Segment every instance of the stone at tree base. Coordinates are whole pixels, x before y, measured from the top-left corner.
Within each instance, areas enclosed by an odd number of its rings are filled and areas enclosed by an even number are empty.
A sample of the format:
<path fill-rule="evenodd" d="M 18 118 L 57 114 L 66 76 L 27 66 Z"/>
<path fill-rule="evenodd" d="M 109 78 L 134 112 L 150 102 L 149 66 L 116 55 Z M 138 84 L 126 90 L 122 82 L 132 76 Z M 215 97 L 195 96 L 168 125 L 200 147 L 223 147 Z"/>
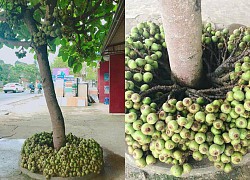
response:
<path fill-rule="evenodd" d="M 190 174 L 184 175 L 180 178 L 175 177 L 171 175 L 170 170 L 171 165 L 159 162 L 153 165 L 149 165 L 144 168 L 138 168 L 135 164 L 133 157 L 125 152 L 125 157 L 126 167 L 125 176 L 126 180 L 133 180 L 137 179 L 150 180 L 191 180 L 243 180 L 249 180 L 250 174 L 250 153 L 244 156 L 242 162 L 238 165 L 234 165 L 234 168 L 232 172 L 228 173 L 221 171 L 214 167 L 212 163 L 207 159 L 205 159 L 200 162 L 195 162 L 195 161 L 190 163 L 193 168 Z"/>

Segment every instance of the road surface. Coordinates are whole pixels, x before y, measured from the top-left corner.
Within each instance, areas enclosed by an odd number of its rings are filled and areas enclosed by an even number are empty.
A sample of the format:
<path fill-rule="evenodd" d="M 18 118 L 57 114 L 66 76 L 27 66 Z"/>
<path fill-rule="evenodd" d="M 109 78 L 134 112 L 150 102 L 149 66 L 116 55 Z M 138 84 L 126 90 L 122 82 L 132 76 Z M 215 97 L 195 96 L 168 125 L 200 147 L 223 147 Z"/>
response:
<path fill-rule="evenodd" d="M 38 96 L 42 96 L 42 94 L 37 94 L 37 92 L 35 93 L 30 94 L 28 90 L 24 91 L 26 92 L 19 93 L 15 93 L 9 92 L 8 93 L 0 92 L 0 115 L 10 114 L 8 113 L 15 109 L 16 110 L 24 111 L 24 109 L 20 108 L 22 103 L 25 103 L 25 101 Z M 26 109 L 32 110 L 31 109 L 32 106 L 31 106 Z"/>
<path fill-rule="evenodd" d="M 0 92 L 0 106 L 3 105 L 5 105 L 19 101 L 33 97 L 37 95 L 37 93 L 32 94 L 31 95 L 27 89 L 26 91 L 21 93 L 17 93 L 7 92 L 9 93 Z"/>

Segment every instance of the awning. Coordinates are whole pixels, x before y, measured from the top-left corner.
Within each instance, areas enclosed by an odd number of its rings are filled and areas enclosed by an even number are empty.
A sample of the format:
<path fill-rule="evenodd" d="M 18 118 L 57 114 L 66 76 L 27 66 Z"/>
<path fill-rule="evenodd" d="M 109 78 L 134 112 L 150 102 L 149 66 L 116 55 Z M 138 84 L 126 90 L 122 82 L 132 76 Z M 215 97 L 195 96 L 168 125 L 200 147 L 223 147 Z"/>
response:
<path fill-rule="evenodd" d="M 120 0 L 118 6 L 116 13 L 113 20 L 107 36 L 104 42 L 103 46 L 101 50 L 101 53 L 104 57 L 105 55 L 118 54 L 124 54 L 125 40 L 125 0 Z"/>

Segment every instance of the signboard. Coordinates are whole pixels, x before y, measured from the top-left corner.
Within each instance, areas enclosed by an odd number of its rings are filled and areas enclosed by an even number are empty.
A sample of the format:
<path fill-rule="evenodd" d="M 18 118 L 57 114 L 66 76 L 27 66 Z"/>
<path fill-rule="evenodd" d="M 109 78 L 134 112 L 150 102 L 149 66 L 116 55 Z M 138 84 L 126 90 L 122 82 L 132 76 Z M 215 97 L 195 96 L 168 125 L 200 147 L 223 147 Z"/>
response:
<path fill-rule="evenodd" d="M 52 76 L 54 76 L 56 78 L 64 78 L 64 76 L 68 76 L 69 74 L 69 68 L 53 68 L 52 71 Z"/>
<path fill-rule="evenodd" d="M 109 89 L 110 91 L 109 87 L 110 86 L 104 86 L 104 94 L 109 94 Z"/>
<path fill-rule="evenodd" d="M 109 73 L 104 73 L 104 81 L 109 81 Z"/>

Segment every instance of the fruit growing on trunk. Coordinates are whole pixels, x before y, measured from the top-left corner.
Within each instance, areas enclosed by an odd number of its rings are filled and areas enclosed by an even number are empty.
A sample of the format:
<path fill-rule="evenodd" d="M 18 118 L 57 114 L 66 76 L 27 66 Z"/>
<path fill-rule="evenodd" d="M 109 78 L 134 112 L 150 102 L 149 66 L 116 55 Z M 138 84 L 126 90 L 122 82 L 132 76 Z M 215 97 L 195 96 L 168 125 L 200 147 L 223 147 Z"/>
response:
<path fill-rule="evenodd" d="M 202 38 L 204 50 L 204 55 L 202 58 L 206 71 L 211 71 L 207 75 L 208 80 L 215 79 L 215 81 L 209 81 L 204 89 L 185 87 L 172 80 L 175 79 L 170 72 L 171 68 L 171 64 L 167 64 L 169 60 L 165 42 L 163 28 L 152 22 L 145 22 L 139 24 L 128 37 L 126 48 L 126 71 L 125 75 L 126 81 L 126 114 L 132 115 L 130 119 L 128 115 L 125 117 L 127 124 L 126 126 L 127 132 L 132 135 L 125 138 L 127 143 L 133 149 L 140 149 L 144 156 L 140 157 L 143 168 L 145 163 L 150 164 L 155 163 L 158 158 L 161 162 L 173 164 L 173 175 L 179 176 L 183 173 L 187 173 L 191 171 L 190 165 L 185 165 L 190 154 L 197 161 L 206 158 L 213 162 L 215 167 L 230 173 L 232 169 L 231 162 L 238 163 L 247 152 L 250 136 L 248 132 L 250 128 L 250 123 L 248 120 L 250 116 L 250 89 L 248 85 L 250 69 L 250 58 L 242 53 L 243 49 L 249 48 L 249 44 L 242 40 L 240 34 L 244 33 L 248 30 L 244 29 L 236 29 L 232 35 L 228 34 L 228 28 L 220 31 L 214 29 L 209 23 L 204 26 Z M 214 55 L 209 52 L 208 47 L 215 51 L 214 52 L 227 50 L 226 57 L 231 56 L 231 60 L 235 63 L 233 68 L 229 64 L 224 67 L 230 67 L 225 75 L 215 75 L 223 70 L 218 67 L 228 60 L 218 55 L 223 60 L 217 65 L 212 65 L 208 63 Z M 236 60 L 235 57 L 243 57 Z M 233 49 L 237 46 L 237 50 Z M 136 119 L 132 118 L 136 115 Z M 136 63 L 135 67 L 132 65 Z"/>

